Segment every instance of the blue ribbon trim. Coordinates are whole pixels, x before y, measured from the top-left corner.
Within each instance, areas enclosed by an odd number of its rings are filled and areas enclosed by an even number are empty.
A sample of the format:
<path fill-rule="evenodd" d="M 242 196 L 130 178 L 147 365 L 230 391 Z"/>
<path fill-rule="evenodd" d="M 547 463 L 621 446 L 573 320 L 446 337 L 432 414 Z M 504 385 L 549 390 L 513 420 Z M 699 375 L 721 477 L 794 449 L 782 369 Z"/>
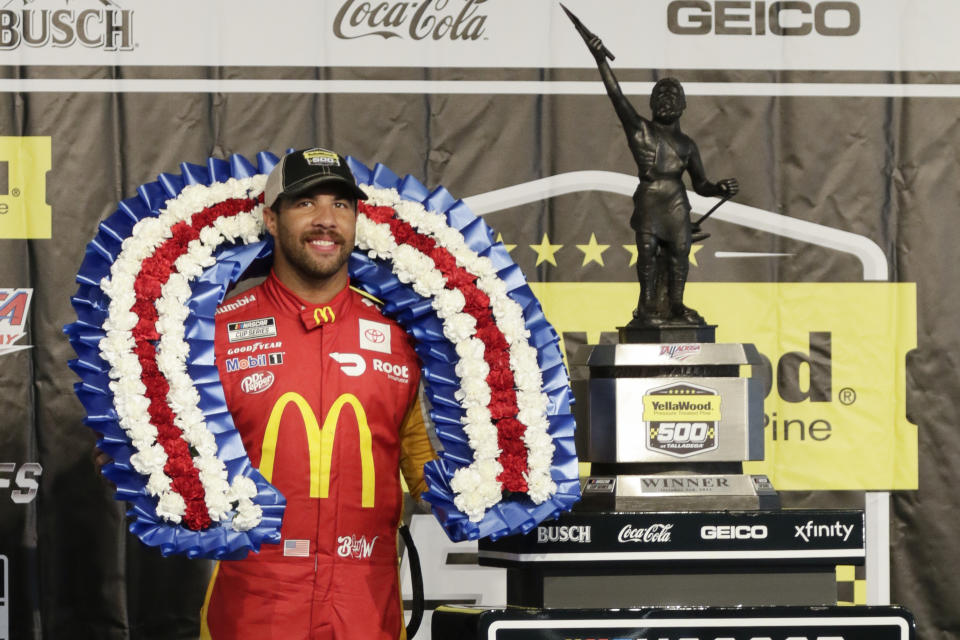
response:
<path fill-rule="evenodd" d="M 122 241 L 130 235 L 136 222 L 147 217 L 156 217 L 169 199 L 177 196 L 188 185 L 245 178 L 270 171 L 278 159 L 271 154 L 261 153 L 256 168 L 239 155 L 227 161 L 211 159 L 206 166 L 181 164 L 182 175 L 162 174 L 156 181 L 137 188 L 138 196 L 120 202 L 117 211 L 100 224 L 96 237 L 88 244 L 77 278 L 79 289 L 72 299 L 78 321 L 63 328 L 78 356 L 67 364 L 81 379 L 74 388 L 87 413 L 84 423 L 101 435 L 97 445 L 114 459 L 103 468 L 103 474 L 117 485 L 116 499 L 130 502 L 131 531 L 149 546 L 157 546 L 163 555 L 182 554 L 192 558 L 237 559 L 246 556 L 251 549 L 257 551 L 263 543 L 279 543 L 285 498 L 252 467 L 226 405 L 213 356 L 214 314 L 228 287 L 248 272 L 269 268 L 270 243 L 263 241 L 254 244 L 222 247 L 217 253 L 217 262 L 191 284 L 190 314 L 185 326 L 189 351 L 188 372 L 195 381 L 201 400 L 199 405 L 218 444 L 218 457 L 225 463 L 229 483 L 240 474 L 254 481 L 259 494 L 252 500 L 264 510 L 260 525 L 243 533 L 217 523 L 204 531 L 193 531 L 161 520 L 156 513 L 157 501 L 146 492 L 146 479 L 131 466 L 130 457 L 134 452 L 113 407 L 113 393 L 109 390 L 108 364 L 100 357 L 98 343 L 105 334 L 102 325 L 108 314 L 109 299 L 99 287 L 120 252 Z"/>
<path fill-rule="evenodd" d="M 449 224 L 460 231 L 471 249 L 491 260 L 507 287 L 508 296 L 523 308 L 526 328 L 531 332 L 530 344 L 537 348 L 548 404 L 549 432 L 556 446 L 550 475 L 559 488 L 554 496 L 538 506 L 524 494 L 510 494 L 487 512 L 481 521 L 473 522 L 453 504 L 454 495 L 449 484 L 456 470 L 473 462 L 473 454 L 463 429 L 464 412 L 453 395 L 460 383 L 453 369 L 458 359 L 452 344 L 443 335 L 441 323 L 427 300 L 397 279 L 385 261 L 371 259 L 357 250 L 350 258 L 351 281 L 385 302 L 384 313 L 396 319 L 416 341 L 415 348 L 423 363 L 423 381 L 432 409 L 430 414 L 443 449 L 438 460 L 426 464 L 425 473 L 429 489 L 423 496 L 451 539 L 456 541 L 486 537 L 496 538 L 529 531 L 540 522 L 570 509 L 580 496 L 578 464 L 574 444 L 574 421 L 571 413 L 572 395 L 556 332 L 549 323 L 520 270 L 501 243 L 495 242 L 493 231 L 463 203 L 441 187 L 431 191 L 411 176 L 401 178 L 379 163 L 372 170 L 350 156 L 347 160 L 358 183 L 397 190 L 402 198 L 423 204 L 427 209 L 444 214 Z"/>
<path fill-rule="evenodd" d="M 108 314 L 109 299 L 99 287 L 138 220 L 157 215 L 168 199 L 176 197 L 187 185 L 218 182 L 269 172 L 278 160 L 272 153 L 260 152 L 255 166 L 238 154 L 227 160 L 209 159 L 206 166 L 182 163 L 179 174 L 161 174 L 156 181 L 137 188 L 138 196 L 121 201 L 116 211 L 101 223 L 94 239 L 88 245 L 77 276 L 78 290 L 71 300 L 78 320 L 63 328 L 78 356 L 67 363 L 80 379 L 74 388 L 87 413 L 84 423 L 99 434 L 98 446 L 114 458 L 102 471 L 117 486 L 116 499 L 130 502 L 130 531 L 165 555 L 184 554 L 192 558 L 239 559 L 265 542 L 279 543 L 285 499 L 251 464 L 226 406 L 213 355 L 214 313 L 230 286 L 242 278 L 263 274 L 269 269 L 272 244 L 269 238 L 258 243 L 222 247 L 217 253 L 217 262 L 191 284 L 190 313 L 185 329 L 189 347 L 188 372 L 195 381 L 208 427 L 217 439 L 218 456 L 227 468 L 229 482 L 239 475 L 251 478 L 259 489 L 254 501 L 264 510 L 262 523 L 248 532 L 238 532 L 217 523 L 205 531 L 194 531 L 158 519 L 155 499 L 146 494 L 146 479 L 131 466 L 132 445 L 120 426 L 109 387 L 109 365 L 99 356 L 99 340 L 105 336 L 102 325 Z M 415 348 L 423 363 L 423 380 L 432 406 L 431 415 L 444 450 L 424 470 L 430 488 L 424 495 L 450 538 L 457 541 L 527 532 L 540 522 L 571 508 L 580 495 L 571 406 L 573 401 L 557 335 L 544 316 L 541 307 L 502 244 L 494 242 L 492 229 L 442 187 L 430 191 L 412 176 L 400 178 L 382 164 L 370 169 L 353 158 L 346 158 L 359 184 L 397 189 L 401 196 L 445 215 L 450 225 L 462 232 L 469 248 L 490 259 L 507 285 L 509 297 L 522 307 L 532 346 L 537 347 L 548 403 L 549 432 L 556 446 L 550 474 L 559 488 L 554 496 L 538 506 L 523 494 L 509 494 L 478 522 L 472 522 L 455 507 L 449 483 L 457 469 L 472 463 L 473 455 L 462 427 L 463 410 L 453 396 L 460 383 L 454 369 L 458 357 L 429 302 L 393 276 L 389 264 L 356 251 L 349 258 L 350 281 L 385 302 L 383 312 L 396 319 L 415 340 Z"/>

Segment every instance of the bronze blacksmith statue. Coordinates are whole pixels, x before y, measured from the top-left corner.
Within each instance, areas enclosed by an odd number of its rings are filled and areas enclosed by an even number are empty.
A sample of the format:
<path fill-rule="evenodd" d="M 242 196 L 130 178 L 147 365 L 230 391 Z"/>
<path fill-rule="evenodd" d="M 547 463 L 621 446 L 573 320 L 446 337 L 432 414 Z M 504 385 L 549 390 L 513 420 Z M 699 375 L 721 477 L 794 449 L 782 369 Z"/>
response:
<path fill-rule="evenodd" d="M 701 196 L 720 196 L 726 201 L 740 190 L 736 179 L 731 178 L 712 183 L 707 180 L 697 145 L 680 128 L 679 120 L 686 106 L 684 92 L 680 82 L 673 78 L 663 78 L 655 84 L 650 99 L 653 120 L 648 120 L 639 114 L 623 94 L 606 58 L 612 57 L 599 38 L 589 32 L 568 12 L 596 60 L 604 85 L 623 126 L 638 172 L 639 184 L 633 196 L 634 208 L 630 224 L 636 234 L 638 279 L 640 284 L 640 296 L 631 326 L 658 326 L 666 324 L 706 324 L 701 316 L 683 304 L 683 295 L 688 273 L 692 233 L 690 215 L 691 208 L 682 179 L 683 172 L 689 173 L 694 191 Z"/>

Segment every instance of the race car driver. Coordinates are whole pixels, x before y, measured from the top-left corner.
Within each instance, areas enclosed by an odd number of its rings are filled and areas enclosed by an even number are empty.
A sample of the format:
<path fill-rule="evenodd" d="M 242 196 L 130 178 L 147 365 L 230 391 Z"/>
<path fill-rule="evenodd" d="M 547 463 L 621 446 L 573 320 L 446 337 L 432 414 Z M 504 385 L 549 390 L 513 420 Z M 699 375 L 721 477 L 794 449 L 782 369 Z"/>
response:
<path fill-rule="evenodd" d="M 382 315 L 375 304 L 348 286 L 347 259 L 354 246 L 357 201 L 365 198 L 341 155 L 315 147 L 286 154 L 272 171 L 265 186 L 264 224 L 274 240 L 274 267 L 265 282 L 223 304 L 217 312 L 215 350 L 226 401 L 251 461 L 287 498 L 280 546 L 268 545 L 243 560 L 219 562 L 208 588 L 202 612 L 201 639 L 392 639 L 404 636 L 402 602 L 399 588 L 396 536 L 402 505 L 401 470 L 413 497 L 424 491 L 423 464 L 434 457 L 418 401 L 419 365 L 404 330 Z"/>

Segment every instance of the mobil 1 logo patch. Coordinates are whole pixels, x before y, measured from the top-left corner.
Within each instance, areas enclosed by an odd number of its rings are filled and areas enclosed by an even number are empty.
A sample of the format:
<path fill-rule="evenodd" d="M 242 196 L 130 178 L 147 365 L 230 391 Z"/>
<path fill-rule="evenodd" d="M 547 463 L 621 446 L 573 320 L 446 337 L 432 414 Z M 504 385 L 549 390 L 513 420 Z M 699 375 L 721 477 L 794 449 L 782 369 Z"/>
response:
<path fill-rule="evenodd" d="M 648 390 L 643 397 L 643 417 L 647 434 L 645 442 L 649 450 L 677 457 L 687 457 L 716 449 L 718 445 L 717 431 L 721 416 L 721 397 L 717 390 L 687 382 L 677 382 Z"/>
<path fill-rule="evenodd" d="M 274 317 L 267 317 L 263 318 L 228 323 L 228 340 L 232 343 L 278 336 Z"/>

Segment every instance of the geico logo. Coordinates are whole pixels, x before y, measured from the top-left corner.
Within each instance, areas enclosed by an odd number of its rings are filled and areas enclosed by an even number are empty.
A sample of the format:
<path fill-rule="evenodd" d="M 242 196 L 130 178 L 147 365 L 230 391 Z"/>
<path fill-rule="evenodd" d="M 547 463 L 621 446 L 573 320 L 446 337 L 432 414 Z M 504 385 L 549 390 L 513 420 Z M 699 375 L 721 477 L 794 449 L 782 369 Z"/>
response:
<path fill-rule="evenodd" d="M 753 539 L 765 539 L 768 535 L 768 528 L 764 525 L 706 525 L 701 528 L 700 534 L 702 539 L 707 540 Z"/>
<path fill-rule="evenodd" d="M 537 543 L 554 542 L 568 542 L 587 543 L 591 542 L 591 525 L 564 525 L 562 526 L 538 526 L 537 531 Z"/>
<path fill-rule="evenodd" d="M 412 40 L 421 40 L 429 37 L 433 40 L 444 38 L 455 40 L 478 40 L 484 33 L 486 15 L 478 15 L 478 7 L 488 0 L 462 0 L 455 2 L 426 0 L 419 3 L 399 2 L 358 2 L 346 0 L 337 13 L 333 27 L 335 36 L 342 39 L 352 39 L 373 35 L 384 38 L 403 37 L 404 30 Z M 447 13 L 441 12 L 449 7 L 451 11 Z"/>
<path fill-rule="evenodd" d="M 402 366 L 383 361 L 377 358 L 373 358 L 373 370 L 385 373 L 404 379 L 409 379 L 409 370 L 408 366 Z"/>
<path fill-rule="evenodd" d="M 70 9 L 48 10 L 24 9 L 20 11 L 0 10 L 0 49 L 14 49 L 23 44 L 30 47 L 41 47 L 50 44 L 56 47 L 68 47 L 79 41 L 83 46 L 101 48 L 108 50 L 130 50 L 134 48 L 132 33 L 133 10 L 91 9 L 76 11 Z"/>
<path fill-rule="evenodd" d="M 710 2 L 703 0 L 674 0 L 668 5 L 667 14 L 668 30 L 677 35 L 701 35 L 713 32 L 719 35 L 764 35 L 768 32 L 777 36 L 806 36 L 814 32 L 823 36 L 853 36 L 860 31 L 860 9 L 855 2 L 828 1 L 817 3 L 797 1 L 767 3 L 763 1 L 752 2 L 721 0 Z"/>
<path fill-rule="evenodd" d="M 52 145 L 50 136 L 15 137 L 11 136 L 0 136 L 0 158 L 7 163 L 6 173 L 8 177 L 6 193 L 0 194 L 0 239 L 47 239 L 51 237 L 51 208 L 46 202 L 46 178 L 52 167 Z"/>
<path fill-rule="evenodd" d="M 17 488 L 11 491 L 11 500 L 17 504 L 26 504 L 31 502 L 36 496 L 39 486 L 37 479 L 42 473 L 42 466 L 37 463 L 23 463 L 17 471 L 15 463 L 0 463 L 0 489 L 6 489 L 11 487 L 11 475 L 13 483 Z"/>
<path fill-rule="evenodd" d="M 334 441 L 340 416 L 344 407 L 348 405 L 353 409 L 358 430 L 359 453 L 361 464 L 361 508 L 373 508 L 375 499 L 375 471 L 372 448 L 372 435 L 363 405 L 353 394 L 346 393 L 339 396 L 331 406 L 323 422 L 322 433 L 315 412 L 299 393 L 287 392 L 277 400 L 269 416 L 261 449 L 260 472 L 267 481 L 271 483 L 275 459 L 281 420 L 288 405 L 292 403 L 298 408 L 307 434 L 310 474 L 309 485 L 311 498 L 328 498 Z"/>

